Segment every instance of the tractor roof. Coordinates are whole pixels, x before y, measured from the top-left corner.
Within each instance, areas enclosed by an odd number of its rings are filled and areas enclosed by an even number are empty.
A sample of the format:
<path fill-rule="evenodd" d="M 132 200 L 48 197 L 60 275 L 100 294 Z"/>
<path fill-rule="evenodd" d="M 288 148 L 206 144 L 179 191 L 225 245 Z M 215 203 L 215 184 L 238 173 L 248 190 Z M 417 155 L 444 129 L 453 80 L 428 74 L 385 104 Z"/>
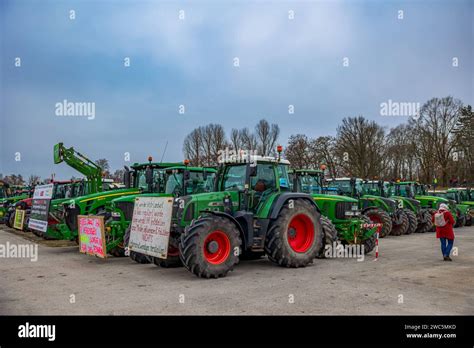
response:
<path fill-rule="evenodd" d="M 166 168 L 170 167 L 179 166 L 183 164 L 180 162 L 164 162 L 160 163 L 154 162 L 147 162 L 145 163 L 134 163 L 131 167 L 134 169 L 139 169 L 144 168 L 148 166 L 150 166 L 153 168 Z"/>
<path fill-rule="evenodd" d="M 273 157 L 269 156 L 251 155 L 250 158 L 250 162 L 265 163 L 272 163 L 290 165 L 289 161 L 285 159 L 282 159 L 278 160 L 278 158 Z M 247 158 L 244 157 L 240 157 L 236 155 L 231 155 L 226 159 L 220 162 L 220 163 L 225 164 L 243 164 L 247 162 Z"/>
<path fill-rule="evenodd" d="M 209 167 L 194 167 L 182 165 L 178 166 L 176 166 L 165 168 L 168 170 L 186 170 L 186 169 L 192 172 L 201 172 L 205 171 L 211 173 L 216 173 L 217 171 L 216 169 Z"/>
<path fill-rule="evenodd" d="M 289 172 L 301 173 L 316 174 L 322 174 L 323 172 L 322 170 L 318 169 L 294 169 Z"/>

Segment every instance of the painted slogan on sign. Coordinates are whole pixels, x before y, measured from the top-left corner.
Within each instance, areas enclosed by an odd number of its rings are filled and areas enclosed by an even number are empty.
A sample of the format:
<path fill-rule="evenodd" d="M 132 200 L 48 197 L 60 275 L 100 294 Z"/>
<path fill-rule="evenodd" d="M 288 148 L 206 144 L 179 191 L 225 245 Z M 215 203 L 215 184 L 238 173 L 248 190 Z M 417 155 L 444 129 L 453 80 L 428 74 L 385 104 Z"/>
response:
<path fill-rule="evenodd" d="M 79 215 L 78 218 L 79 247 L 79 252 L 90 255 L 94 255 L 102 258 L 106 258 L 106 249 L 104 229 L 104 216 L 89 216 Z"/>
<path fill-rule="evenodd" d="M 137 197 L 135 201 L 129 243 L 129 250 L 160 258 L 167 258 L 168 245 L 169 240 L 172 210 L 173 197 Z"/>
<path fill-rule="evenodd" d="M 31 229 L 37 230 L 42 232 L 46 232 L 48 225 L 49 207 L 53 192 L 54 184 L 49 184 L 45 185 L 37 185 L 34 192 L 33 197 L 31 211 L 28 226 Z"/>

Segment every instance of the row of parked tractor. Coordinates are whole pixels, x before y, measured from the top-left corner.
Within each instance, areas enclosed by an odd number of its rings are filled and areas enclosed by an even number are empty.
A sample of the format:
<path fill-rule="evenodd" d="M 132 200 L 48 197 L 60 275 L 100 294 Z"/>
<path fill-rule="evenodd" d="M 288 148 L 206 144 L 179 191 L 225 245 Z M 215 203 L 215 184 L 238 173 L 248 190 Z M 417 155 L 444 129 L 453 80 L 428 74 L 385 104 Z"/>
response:
<path fill-rule="evenodd" d="M 377 237 L 396 236 L 433 231 L 432 216 L 441 203 L 448 204 L 456 220 L 456 226 L 471 225 L 474 214 L 474 197 L 469 188 L 452 188 L 446 191 L 427 192 L 428 187 L 417 182 L 369 180 L 354 178 L 338 178 L 326 180 L 324 170 L 295 169 L 280 156 L 282 149 L 277 147 L 278 157 L 249 156 L 245 158 L 231 156 L 216 167 L 192 167 L 187 161 L 174 163 L 153 162 L 151 156 L 147 161 L 124 167 L 123 184 L 114 186 L 104 181 L 101 168 L 72 147 L 68 148 L 61 143 L 54 146 L 54 164 L 66 163 L 84 176 L 84 180 L 50 182 L 53 186 L 46 231 L 32 230 L 36 234 L 46 239 L 72 240 L 78 242 L 78 216 L 100 216 L 104 218 L 106 253 L 116 257 L 127 256 L 139 263 L 153 263 L 162 267 L 175 267 L 182 266 L 199 277 L 214 278 L 225 276 L 242 259 L 255 259 L 266 255 L 270 261 L 285 267 L 303 267 L 324 256 L 326 249 L 338 243 L 343 245 L 360 244 L 366 254 L 374 249 Z M 163 258 L 133 251 L 128 248 L 134 211 L 134 203 L 138 197 L 169 197 L 173 199 L 167 256 Z M 1 182 L 0 191 L 1 198 L 0 217 L 9 227 L 13 227 L 17 212 L 24 209 L 27 222 L 31 211 L 33 188 L 13 188 Z M 28 231 L 28 222 L 23 229 Z"/>

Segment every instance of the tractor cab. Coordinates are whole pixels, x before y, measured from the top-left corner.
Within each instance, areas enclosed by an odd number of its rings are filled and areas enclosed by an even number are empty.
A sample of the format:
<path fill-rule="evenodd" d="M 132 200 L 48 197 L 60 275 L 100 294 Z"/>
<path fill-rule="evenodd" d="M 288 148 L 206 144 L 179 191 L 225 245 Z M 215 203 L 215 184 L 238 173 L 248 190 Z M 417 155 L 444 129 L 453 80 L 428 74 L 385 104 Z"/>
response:
<path fill-rule="evenodd" d="M 345 195 L 345 196 L 357 198 L 363 195 L 364 193 L 363 183 L 361 179 L 353 178 L 349 178 L 345 178 L 327 179 L 328 186 L 327 184 L 327 192 L 333 192 L 340 195 Z"/>

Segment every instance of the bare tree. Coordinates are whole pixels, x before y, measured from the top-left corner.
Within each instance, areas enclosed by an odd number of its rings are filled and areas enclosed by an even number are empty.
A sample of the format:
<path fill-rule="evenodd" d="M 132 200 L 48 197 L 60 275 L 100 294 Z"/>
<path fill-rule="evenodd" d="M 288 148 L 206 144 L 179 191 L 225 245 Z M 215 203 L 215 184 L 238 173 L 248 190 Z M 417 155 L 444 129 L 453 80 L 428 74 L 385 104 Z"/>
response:
<path fill-rule="evenodd" d="M 342 158 L 341 164 L 346 174 L 366 178 L 371 178 L 380 175 L 385 166 L 384 151 L 384 147 L 385 133 L 383 128 L 373 121 L 368 121 L 363 116 L 344 118 L 341 125 L 337 127 L 336 148 L 336 152 L 338 157 Z"/>
<path fill-rule="evenodd" d="M 310 158 L 310 142 L 307 136 L 303 134 L 298 134 L 296 135 L 291 135 L 289 139 L 287 147 L 285 149 L 285 156 L 287 160 L 289 160 L 293 168 L 299 169 L 303 169 L 310 168 L 311 163 Z"/>
<path fill-rule="evenodd" d="M 258 143 L 255 135 L 251 133 L 249 129 L 248 128 L 244 128 L 240 130 L 240 135 L 244 151 L 245 150 L 257 150 Z"/>
<path fill-rule="evenodd" d="M 255 128 L 255 135 L 258 142 L 257 149 L 258 153 L 263 156 L 275 155 L 275 149 L 278 138 L 280 131 L 278 125 L 274 124 L 270 125 L 265 119 L 261 119 L 258 123 Z"/>
<path fill-rule="evenodd" d="M 190 160 L 191 164 L 197 166 L 201 166 L 203 162 L 202 141 L 202 127 L 195 129 L 190 133 L 189 133 L 184 140 L 183 151 L 186 159 Z"/>
<path fill-rule="evenodd" d="M 436 163 L 435 171 L 441 178 L 442 185 L 447 185 L 448 181 L 448 174 L 450 163 L 452 160 L 453 150 L 456 145 L 456 140 L 454 134 L 455 129 L 461 114 L 462 102 L 451 97 L 440 98 L 433 98 L 424 104 L 420 111 L 420 118 L 415 122 L 416 132 L 419 134 L 418 143 L 423 149 L 422 155 L 425 162 Z"/>
<path fill-rule="evenodd" d="M 29 186 L 32 186 L 36 184 L 41 181 L 41 180 L 40 176 L 32 174 L 33 175 L 30 175 L 27 182 Z"/>

